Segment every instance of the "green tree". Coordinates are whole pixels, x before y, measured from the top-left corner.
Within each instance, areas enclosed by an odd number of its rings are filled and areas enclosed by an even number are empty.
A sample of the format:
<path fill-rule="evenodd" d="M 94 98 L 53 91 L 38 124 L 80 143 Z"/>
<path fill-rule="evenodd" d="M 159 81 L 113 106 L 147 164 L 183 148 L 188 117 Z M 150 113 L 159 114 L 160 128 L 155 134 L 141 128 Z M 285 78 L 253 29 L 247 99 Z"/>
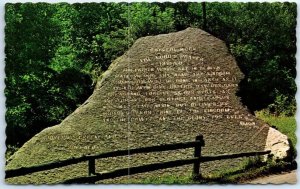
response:
<path fill-rule="evenodd" d="M 242 98 L 243 102 L 253 111 L 267 108 L 271 103 L 274 108 L 277 97 L 282 95 L 288 98 L 285 101 L 285 109 L 288 114 L 294 113 L 291 109 L 295 110 L 295 98 L 296 86 L 294 80 L 296 76 L 296 61 L 295 57 L 296 49 L 296 3 L 209 3 L 207 6 L 208 31 L 224 40 L 228 45 L 232 53 L 236 58 L 242 71 L 245 75 L 245 78 L 240 85 L 240 90 L 239 94 Z M 276 111 L 273 108 L 269 111 Z"/>
<path fill-rule="evenodd" d="M 7 135 L 7 144 L 17 145 L 21 145 L 35 134 L 45 128 L 59 123 L 65 117 L 69 114 L 91 94 L 91 80 L 89 76 L 81 71 L 76 64 L 76 52 L 72 46 L 72 42 L 66 39 L 70 37 L 69 33 L 69 25 L 65 23 L 56 21 L 58 16 L 63 14 L 66 21 L 70 18 L 64 11 L 68 6 L 59 4 L 55 5 L 40 3 L 35 4 L 29 3 L 24 4 L 6 4 L 6 26 L 5 30 L 6 36 L 5 40 L 6 44 L 5 50 L 6 56 L 6 88 L 5 90 L 7 111 L 6 114 L 7 127 L 6 131 Z"/>

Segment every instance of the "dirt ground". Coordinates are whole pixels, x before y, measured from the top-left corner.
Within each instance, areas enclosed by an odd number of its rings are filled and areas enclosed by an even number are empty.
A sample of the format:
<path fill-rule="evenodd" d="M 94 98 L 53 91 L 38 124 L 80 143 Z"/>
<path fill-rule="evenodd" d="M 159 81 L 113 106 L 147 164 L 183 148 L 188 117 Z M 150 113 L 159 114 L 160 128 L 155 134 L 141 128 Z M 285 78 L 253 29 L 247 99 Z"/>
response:
<path fill-rule="evenodd" d="M 280 174 L 276 174 L 262 177 L 255 179 L 251 181 L 245 183 L 254 184 L 288 184 L 296 184 L 297 182 L 297 177 L 296 170 L 293 170 L 293 171 Z"/>

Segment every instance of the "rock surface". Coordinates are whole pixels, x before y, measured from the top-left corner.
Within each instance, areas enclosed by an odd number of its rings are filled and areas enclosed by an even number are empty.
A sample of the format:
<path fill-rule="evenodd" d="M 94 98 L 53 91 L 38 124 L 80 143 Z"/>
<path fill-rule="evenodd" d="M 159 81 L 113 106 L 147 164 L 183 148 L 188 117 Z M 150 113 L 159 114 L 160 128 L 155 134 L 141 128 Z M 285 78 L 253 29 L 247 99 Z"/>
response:
<path fill-rule="evenodd" d="M 228 50 L 224 42 L 199 29 L 190 28 L 179 32 L 139 38 L 125 54 L 114 61 L 109 68 L 101 77 L 91 97 L 73 113 L 58 125 L 44 130 L 35 136 L 14 154 L 7 164 L 6 169 L 10 169 L 29 166 L 86 155 L 124 149 L 180 142 L 194 141 L 197 135 L 202 134 L 206 144 L 202 151 L 202 155 L 211 155 L 264 150 L 270 127 L 249 113 L 236 95 L 239 83 L 243 76 L 235 60 Z M 183 150 L 110 158 L 96 162 L 98 172 L 104 172 L 126 167 L 165 161 L 189 158 L 193 157 L 193 149 Z M 74 165 L 5 180 L 9 183 L 26 183 L 43 184 L 57 183 L 66 179 L 87 175 L 87 163 Z M 201 167 L 203 174 L 240 165 L 240 160 L 228 160 L 208 163 L 203 163 Z M 172 169 L 167 169 L 150 173 L 134 176 L 144 178 L 151 174 L 158 176 L 165 175 L 183 175 L 190 174 L 193 166 L 185 166 Z M 118 180 L 109 180 L 108 182 L 115 183 L 122 182 Z M 129 176 L 124 179 L 133 177 Z"/>
<path fill-rule="evenodd" d="M 277 130 L 273 128 L 270 128 L 267 137 L 265 150 L 271 150 L 271 153 L 275 159 L 283 159 L 287 157 L 288 156 L 288 152 L 290 149 L 289 140 L 288 142 L 288 137 Z"/>

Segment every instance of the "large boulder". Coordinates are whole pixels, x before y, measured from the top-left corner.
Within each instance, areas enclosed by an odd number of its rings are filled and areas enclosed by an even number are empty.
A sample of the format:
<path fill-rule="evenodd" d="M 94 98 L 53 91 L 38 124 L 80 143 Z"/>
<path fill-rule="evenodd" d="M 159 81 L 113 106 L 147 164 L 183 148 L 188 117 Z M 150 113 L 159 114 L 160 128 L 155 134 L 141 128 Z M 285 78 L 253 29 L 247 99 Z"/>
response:
<path fill-rule="evenodd" d="M 202 151 L 202 155 L 212 155 L 253 151 L 264 151 L 270 127 L 266 124 L 252 115 L 240 102 L 240 98 L 236 96 L 239 83 L 243 76 L 234 58 L 229 52 L 224 42 L 204 31 L 193 28 L 189 28 L 179 32 L 139 38 L 125 54 L 114 61 L 106 72 L 101 76 L 91 97 L 74 112 L 58 125 L 44 130 L 23 145 L 9 160 L 6 169 L 11 169 L 36 165 L 86 155 L 118 150 L 171 143 L 194 141 L 196 136 L 200 134 L 204 135 L 205 145 Z M 127 156 L 96 161 L 96 172 L 105 172 L 120 168 L 156 162 L 189 158 L 193 157 L 193 148 L 184 150 Z M 6 179 L 7 183 L 32 183 L 37 184 L 48 183 L 57 183 L 67 179 L 87 175 L 87 163 L 82 163 L 61 168 L 40 172 L 18 177 Z M 191 173 L 192 166 L 184 166 L 140 175 L 124 177 L 119 180 L 109 180 L 108 183 L 118 183 L 127 178 L 143 178 L 153 174 L 157 176 L 166 175 L 185 175 Z M 238 166 L 241 159 L 203 163 L 201 167 L 204 174 Z"/>

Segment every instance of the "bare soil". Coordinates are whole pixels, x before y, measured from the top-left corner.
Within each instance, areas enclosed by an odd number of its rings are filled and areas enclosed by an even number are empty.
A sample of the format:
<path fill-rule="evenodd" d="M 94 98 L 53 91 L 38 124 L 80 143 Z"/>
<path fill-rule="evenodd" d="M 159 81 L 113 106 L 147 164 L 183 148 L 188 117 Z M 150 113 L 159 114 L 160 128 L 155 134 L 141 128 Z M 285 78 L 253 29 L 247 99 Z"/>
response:
<path fill-rule="evenodd" d="M 254 184 L 296 184 L 297 182 L 297 177 L 296 170 L 294 170 L 290 172 L 286 172 L 281 174 L 275 174 L 258 178 L 255 179 L 247 182 L 245 183 Z"/>

